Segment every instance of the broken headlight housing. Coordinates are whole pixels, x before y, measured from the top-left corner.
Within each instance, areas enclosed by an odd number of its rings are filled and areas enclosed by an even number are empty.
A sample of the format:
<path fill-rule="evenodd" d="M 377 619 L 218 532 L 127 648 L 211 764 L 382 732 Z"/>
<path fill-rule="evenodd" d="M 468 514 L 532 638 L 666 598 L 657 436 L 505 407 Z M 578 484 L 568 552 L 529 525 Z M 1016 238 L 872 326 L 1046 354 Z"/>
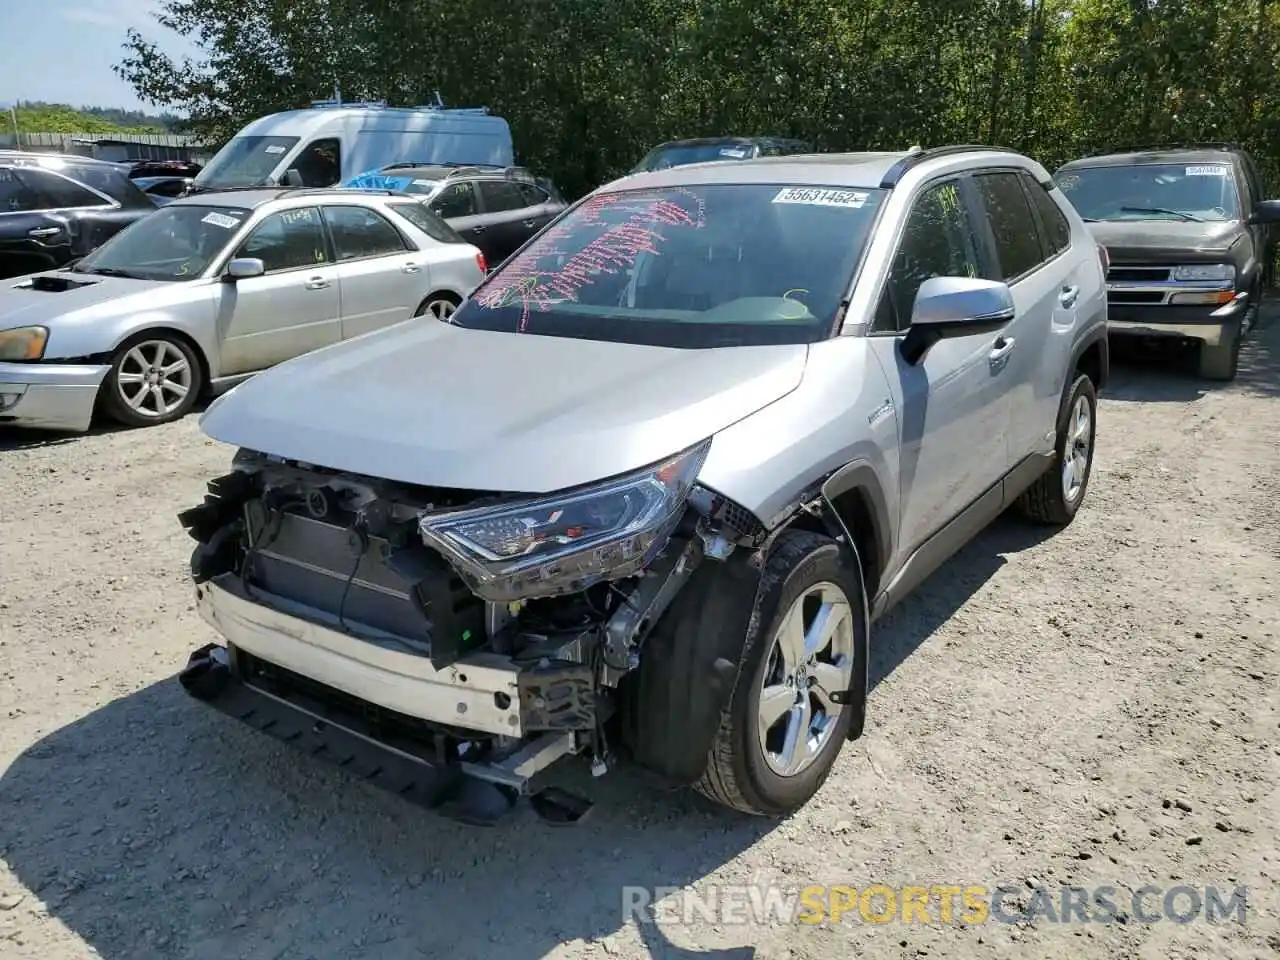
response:
<path fill-rule="evenodd" d="M 517 503 L 420 516 L 419 529 L 425 543 L 443 553 L 477 596 L 497 603 L 579 591 L 597 582 L 630 576 L 648 564 L 675 527 L 711 444 L 708 440 L 649 467 L 596 484 Z"/>

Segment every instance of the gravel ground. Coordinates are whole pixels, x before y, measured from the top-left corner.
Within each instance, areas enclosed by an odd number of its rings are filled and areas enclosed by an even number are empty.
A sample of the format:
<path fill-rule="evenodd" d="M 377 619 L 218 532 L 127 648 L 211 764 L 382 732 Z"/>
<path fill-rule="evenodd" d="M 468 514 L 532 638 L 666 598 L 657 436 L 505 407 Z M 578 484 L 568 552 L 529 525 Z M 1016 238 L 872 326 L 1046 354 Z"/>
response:
<path fill-rule="evenodd" d="M 190 545 L 174 518 L 227 463 L 229 451 L 203 439 L 193 418 L 162 428 L 64 439 L 0 433 L 0 958 L 9 959 L 543 957 L 899 957 L 1264 958 L 1280 953 L 1280 846 L 1275 825 L 1280 809 L 1280 599 L 1280 319 L 1274 319 L 1248 347 L 1240 380 L 1220 390 L 1144 357 L 1117 364 L 1114 387 L 1101 404 L 1097 459 L 1087 505 L 1073 526 L 1050 538 L 1002 519 L 877 628 L 869 734 L 846 750 L 825 788 L 806 809 L 780 825 L 733 817 L 624 768 L 599 781 L 566 773 L 600 804 L 580 827 L 554 831 L 520 815 L 490 832 L 461 828 L 330 770 L 187 699 L 173 677 L 190 650 L 213 636 L 194 612 L 185 568 Z M 1015 885 L 1026 902 L 1034 885 L 1115 886 L 1120 923 L 936 923 L 865 923 L 856 910 L 839 923 L 735 922 L 736 915 L 665 917 L 658 925 L 623 922 L 622 887 L 693 887 L 706 898 L 717 885 L 752 883 L 791 892 L 807 884 Z M 1247 923 L 1140 923 L 1127 892 L 1146 886 L 1249 887 Z"/>

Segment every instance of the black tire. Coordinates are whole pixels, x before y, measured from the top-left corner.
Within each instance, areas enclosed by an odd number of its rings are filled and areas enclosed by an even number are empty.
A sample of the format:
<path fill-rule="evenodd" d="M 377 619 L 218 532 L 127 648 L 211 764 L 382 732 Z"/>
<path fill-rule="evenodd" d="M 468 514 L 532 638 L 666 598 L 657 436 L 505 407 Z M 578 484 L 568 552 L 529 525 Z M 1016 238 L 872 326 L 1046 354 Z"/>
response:
<path fill-rule="evenodd" d="M 197 351 L 183 338 L 170 333 L 144 332 L 125 341 L 114 354 L 110 369 L 101 387 L 102 408 L 111 418 L 129 427 L 146 427 L 174 421 L 186 415 L 196 404 L 204 388 L 204 373 Z M 131 378 L 149 369 L 139 365 L 139 357 L 158 356 L 176 365 L 179 355 L 186 365 L 184 377 L 167 380 L 161 386 L 161 395 L 173 398 L 173 407 L 166 399 L 163 411 L 155 398 L 155 391 L 137 407 L 131 404 L 131 395 L 125 392 L 134 386 L 121 378 Z M 185 386 L 186 393 L 177 396 L 176 385 Z M 163 344 L 163 352 L 157 355 L 156 349 Z"/>
<path fill-rule="evenodd" d="M 1230 382 L 1236 379 L 1242 342 L 1242 332 L 1237 330 L 1227 342 L 1212 346 L 1202 343 L 1199 349 L 1198 372 L 1199 378 L 1218 382 Z"/>
<path fill-rule="evenodd" d="M 736 685 L 711 747 L 705 769 L 694 788 L 716 803 L 750 814 L 781 817 L 803 806 L 821 788 L 847 738 L 854 711 L 846 706 L 833 721 L 834 728 L 810 765 L 795 776 L 783 777 L 769 768 L 757 731 L 756 719 L 764 673 L 770 662 L 774 636 L 791 604 L 817 583 L 829 582 L 839 587 L 847 599 L 852 616 L 853 644 L 866 644 L 865 603 L 860 569 L 845 561 L 837 544 L 829 538 L 806 531 L 782 532 L 771 551 L 762 577 L 758 603 L 751 621 L 755 629 L 745 639 Z M 853 683 L 861 682 L 855 670 Z"/>
<path fill-rule="evenodd" d="M 1018 500 L 1019 511 L 1028 519 L 1036 523 L 1064 527 L 1073 520 L 1085 498 L 1091 473 L 1096 438 L 1097 398 L 1095 386 L 1087 375 L 1077 373 L 1058 415 L 1055 455 L 1052 467 L 1024 492 Z M 1071 430 L 1077 405 L 1083 400 L 1088 405 L 1089 417 L 1087 456 L 1078 490 L 1069 497 L 1064 487 L 1063 468 L 1068 456 L 1068 445 L 1072 440 Z"/>
<path fill-rule="evenodd" d="M 461 301 L 455 294 L 447 291 L 437 291 L 424 298 L 415 311 L 414 316 L 419 317 L 430 315 L 441 320 L 447 319 L 459 305 Z M 449 309 L 447 315 L 435 309 L 437 305 L 449 304 Z"/>

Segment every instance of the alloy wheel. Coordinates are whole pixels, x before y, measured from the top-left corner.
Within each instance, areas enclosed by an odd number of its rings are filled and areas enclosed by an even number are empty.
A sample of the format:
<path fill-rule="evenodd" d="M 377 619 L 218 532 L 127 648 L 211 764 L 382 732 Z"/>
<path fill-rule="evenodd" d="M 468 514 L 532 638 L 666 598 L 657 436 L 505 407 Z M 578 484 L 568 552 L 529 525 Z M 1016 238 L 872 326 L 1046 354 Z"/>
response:
<path fill-rule="evenodd" d="M 811 585 L 789 608 L 771 642 L 759 691 L 757 725 L 760 746 L 769 769 L 779 776 L 794 777 L 808 769 L 824 750 L 836 728 L 842 707 L 832 697 L 851 688 L 854 662 L 854 618 L 848 598 L 838 585 L 825 581 Z"/>
<path fill-rule="evenodd" d="M 1092 410 L 1087 396 L 1080 396 L 1077 400 L 1068 423 L 1068 433 L 1062 460 L 1062 489 L 1064 500 L 1071 504 L 1080 497 L 1086 480 L 1090 459 L 1092 440 Z"/>
<path fill-rule="evenodd" d="M 171 414 L 184 403 L 192 388 L 193 372 L 189 358 L 177 346 L 165 339 L 140 342 L 128 350 L 118 368 L 116 386 L 126 407 L 140 417 L 157 419 Z"/>

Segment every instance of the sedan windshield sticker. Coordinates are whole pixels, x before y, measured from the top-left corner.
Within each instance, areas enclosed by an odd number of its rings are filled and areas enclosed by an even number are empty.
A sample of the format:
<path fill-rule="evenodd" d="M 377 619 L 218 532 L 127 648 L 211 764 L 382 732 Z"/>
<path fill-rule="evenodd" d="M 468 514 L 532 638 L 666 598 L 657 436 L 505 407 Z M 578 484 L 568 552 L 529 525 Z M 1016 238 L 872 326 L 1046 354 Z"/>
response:
<path fill-rule="evenodd" d="M 1209 176 L 1224 177 L 1228 174 L 1225 166 L 1217 165 L 1204 165 L 1200 166 L 1187 166 L 1185 175 L 1189 177 L 1196 176 Z"/>
<path fill-rule="evenodd" d="M 793 187 L 787 187 L 779 191 L 772 202 L 778 204 L 798 204 L 855 208 L 861 208 L 869 197 L 867 193 L 840 189 Z"/>
<path fill-rule="evenodd" d="M 203 217 L 201 222 L 206 223 L 226 229 L 232 229 L 240 225 L 240 221 L 236 218 L 215 212 L 211 212 Z"/>

